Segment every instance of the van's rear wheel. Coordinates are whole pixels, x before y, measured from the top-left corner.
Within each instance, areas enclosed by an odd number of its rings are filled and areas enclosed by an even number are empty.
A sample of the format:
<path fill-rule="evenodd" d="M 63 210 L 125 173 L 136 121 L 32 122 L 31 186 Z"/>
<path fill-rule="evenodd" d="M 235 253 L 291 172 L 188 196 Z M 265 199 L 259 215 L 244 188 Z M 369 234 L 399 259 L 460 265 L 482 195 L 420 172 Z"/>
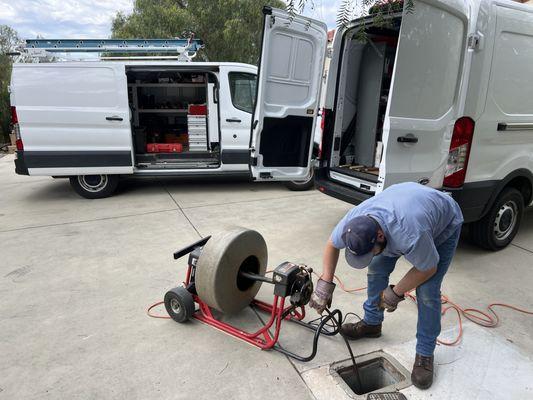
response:
<path fill-rule="evenodd" d="M 93 199 L 103 198 L 111 196 L 116 190 L 119 180 L 119 175 L 105 175 L 83 175 L 70 177 L 70 184 L 77 193 L 84 198 Z"/>
<path fill-rule="evenodd" d="M 507 188 L 500 193 L 493 206 L 489 211 L 482 219 L 471 224 L 470 232 L 472 241 L 476 244 L 486 249 L 496 251 L 505 248 L 514 238 L 519 228 L 523 213 L 524 207 L 524 200 L 520 191 L 514 188 Z"/>
<path fill-rule="evenodd" d="M 312 167 L 310 176 L 307 180 L 301 181 L 290 181 L 285 183 L 285 185 L 289 190 L 294 191 L 306 191 L 311 189 L 314 188 L 314 176 L 315 178 L 314 169 Z"/>

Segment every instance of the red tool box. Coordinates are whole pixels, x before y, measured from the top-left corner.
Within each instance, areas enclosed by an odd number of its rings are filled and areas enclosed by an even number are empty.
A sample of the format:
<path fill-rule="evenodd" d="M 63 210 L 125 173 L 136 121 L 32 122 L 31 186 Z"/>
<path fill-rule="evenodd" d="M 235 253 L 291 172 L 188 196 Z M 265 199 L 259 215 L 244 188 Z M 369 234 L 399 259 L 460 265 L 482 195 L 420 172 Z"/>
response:
<path fill-rule="evenodd" d="M 183 151 L 183 145 L 179 143 L 149 143 L 148 145 L 147 143 L 146 151 L 149 153 L 179 153 Z"/>
<path fill-rule="evenodd" d="M 190 104 L 188 107 L 188 115 L 203 115 L 203 116 L 207 115 L 207 105 L 198 105 Z"/>

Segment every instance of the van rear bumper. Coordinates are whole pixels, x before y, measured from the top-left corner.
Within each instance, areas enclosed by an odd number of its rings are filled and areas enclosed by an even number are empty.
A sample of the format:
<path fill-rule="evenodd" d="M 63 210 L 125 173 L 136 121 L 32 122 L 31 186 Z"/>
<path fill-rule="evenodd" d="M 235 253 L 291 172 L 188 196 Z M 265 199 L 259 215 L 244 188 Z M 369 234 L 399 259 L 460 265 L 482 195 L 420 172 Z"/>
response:
<path fill-rule="evenodd" d="M 481 219 L 492 204 L 493 195 L 497 189 L 498 183 L 500 181 L 486 181 L 466 183 L 460 189 L 455 189 L 443 187 L 443 191 L 451 193 L 452 196 L 460 206 L 463 213 L 465 223 L 473 222 Z"/>
<path fill-rule="evenodd" d="M 16 152 L 15 165 L 15 170 L 16 174 L 23 175 L 29 175 L 28 169 L 24 158 L 24 152 L 22 151 L 18 151 Z"/>
<path fill-rule="evenodd" d="M 352 187 L 349 187 L 331 180 L 328 175 L 328 168 L 318 168 L 315 172 L 315 185 L 317 189 L 323 193 L 343 201 L 356 205 L 374 196 L 373 195 L 362 192 Z"/>
<path fill-rule="evenodd" d="M 483 217 L 492 204 L 495 193 L 498 193 L 498 181 L 488 181 L 465 183 L 462 187 L 458 189 L 443 187 L 442 190 L 451 194 L 462 210 L 465 223 L 477 221 Z M 318 168 L 315 172 L 315 185 L 321 192 L 346 202 L 356 205 L 372 197 L 372 195 L 333 181 L 328 174 L 328 167 L 324 168 Z"/>

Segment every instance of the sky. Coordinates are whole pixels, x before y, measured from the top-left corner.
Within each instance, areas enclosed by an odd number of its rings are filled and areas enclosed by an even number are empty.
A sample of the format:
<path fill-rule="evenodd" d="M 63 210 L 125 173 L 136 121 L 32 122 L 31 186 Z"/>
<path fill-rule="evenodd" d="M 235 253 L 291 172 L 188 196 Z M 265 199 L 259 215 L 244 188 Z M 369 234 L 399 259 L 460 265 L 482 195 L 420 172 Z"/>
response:
<path fill-rule="evenodd" d="M 111 31 L 111 22 L 116 11 L 131 12 L 134 0 L 0 0 L 0 25 L 8 25 L 15 29 L 21 38 L 28 39 L 40 36 L 50 39 L 59 38 L 109 38 Z M 336 13 L 340 0 L 308 0 L 304 14 L 326 22 L 330 29 L 335 28 Z"/>

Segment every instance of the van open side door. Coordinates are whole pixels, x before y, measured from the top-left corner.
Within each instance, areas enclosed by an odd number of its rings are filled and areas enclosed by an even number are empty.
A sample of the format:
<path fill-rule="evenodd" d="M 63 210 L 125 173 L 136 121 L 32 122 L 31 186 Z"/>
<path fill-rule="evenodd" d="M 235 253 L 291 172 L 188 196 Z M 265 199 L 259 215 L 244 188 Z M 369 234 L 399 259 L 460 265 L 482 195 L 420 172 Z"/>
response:
<path fill-rule="evenodd" d="M 415 2 L 414 10 L 403 14 L 392 83 L 383 130 L 384 156 L 381 163 L 378 190 L 399 182 L 414 181 L 438 188 L 442 187 L 454 124 L 462 112 L 459 98 L 460 88 L 466 84 L 463 71 L 467 53 L 469 4 L 462 0 L 420 0 Z"/>
<path fill-rule="evenodd" d="M 264 15 L 264 26 L 260 65 L 259 69 L 257 93 L 250 139 L 251 157 L 250 162 L 251 172 L 255 180 L 304 180 L 310 173 L 313 142 L 313 133 L 318 111 L 321 80 L 327 44 L 327 27 L 324 23 L 297 15 L 293 17 L 284 11 L 265 7 L 263 11 Z"/>

